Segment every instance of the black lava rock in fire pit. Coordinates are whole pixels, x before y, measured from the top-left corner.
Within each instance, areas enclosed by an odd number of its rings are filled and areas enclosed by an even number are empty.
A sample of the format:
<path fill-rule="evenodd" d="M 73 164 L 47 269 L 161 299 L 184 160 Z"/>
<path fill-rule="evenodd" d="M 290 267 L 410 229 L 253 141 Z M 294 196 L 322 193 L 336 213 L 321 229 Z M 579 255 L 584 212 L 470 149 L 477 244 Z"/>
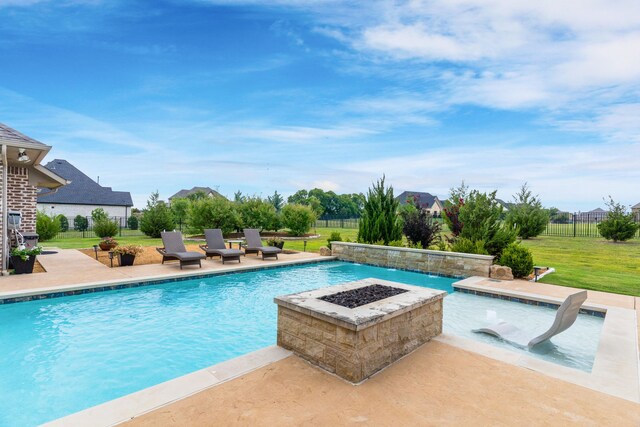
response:
<path fill-rule="evenodd" d="M 322 300 L 349 308 L 354 308 L 390 297 L 407 292 L 408 290 L 376 284 L 325 296 L 318 298 Z"/>

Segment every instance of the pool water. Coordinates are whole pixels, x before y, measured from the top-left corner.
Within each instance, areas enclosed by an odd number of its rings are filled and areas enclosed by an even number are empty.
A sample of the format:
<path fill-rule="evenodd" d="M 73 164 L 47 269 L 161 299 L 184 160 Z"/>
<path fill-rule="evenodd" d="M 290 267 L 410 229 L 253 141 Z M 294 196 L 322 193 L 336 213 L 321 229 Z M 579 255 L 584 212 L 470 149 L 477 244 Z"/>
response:
<path fill-rule="evenodd" d="M 33 426 L 253 351 L 275 344 L 277 312 L 273 297 L 355 280 L 372 277 L 439 289 L 452 293 L 454 279 L 342 262 L 326 262 L 311 265 L 272 269 L 175 282 L 165 284 L 13 304 L 0 305 L 0 426 Z M 445 297 L 445 331 L 501 345 L 500 341 L 468 332 L 483 321 L 486 307 L 494 308 L 500 317 L 515 323 L 535 320 L 544 326 L 553 316 L 553 310 L 458 293 Z M 583 340 L 553 338 L 558 347 L 541 356 L 571 366 L 590 369 L 597 345 L 602 320 L 581 315 L 579 321 L 566 334 L 579 326 Z M 577 362 L 566 354 L 576 354 L 574 344 L 580 346 L 582 358 Z"/>

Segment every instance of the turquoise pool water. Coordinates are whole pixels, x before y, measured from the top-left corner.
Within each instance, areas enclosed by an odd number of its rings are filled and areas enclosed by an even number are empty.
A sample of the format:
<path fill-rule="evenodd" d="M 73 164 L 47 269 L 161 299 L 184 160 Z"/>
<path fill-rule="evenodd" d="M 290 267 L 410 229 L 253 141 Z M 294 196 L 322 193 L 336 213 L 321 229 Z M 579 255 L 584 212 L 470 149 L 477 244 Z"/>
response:
<path fill-rule="evenodd" d="M 275 296 L 371 277 L 451 291 L 454 279 L 342 262 L 325 262 L 317 264 L 227 275 L 142 287 L 21 303 L 0 305 L 0 426 L 31 426 L 54 419 L 273 344 L 276 340 L 276 305 L 272 302 Z M 445 317 L 445 330 L 465 332 L 469 325 L 476 326 L 487 303 L 490 308 L 503 301 L 456 293 L 445 298 L 445 314 L 448 310 L 447 299 L 454 296 L 451 308 L 461 312 L 450 318 Z M 520 309 L 532 310 L 533 315 L 548 310 L 516 303 L 506 303 L 515 314 Z M 469 305 L 475 306 L 474 319 L 463 314 Z"/>

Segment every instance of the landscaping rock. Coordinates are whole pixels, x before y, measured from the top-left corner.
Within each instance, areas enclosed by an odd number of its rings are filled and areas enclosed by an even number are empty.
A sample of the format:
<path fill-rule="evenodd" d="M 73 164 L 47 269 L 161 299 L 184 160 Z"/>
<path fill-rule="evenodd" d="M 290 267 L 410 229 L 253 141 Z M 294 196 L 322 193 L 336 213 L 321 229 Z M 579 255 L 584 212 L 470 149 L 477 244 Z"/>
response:
<path fill-rule="evenodd" d="M 328 247 L 324 246 L 319 249 L 319 254 L 322 256 L 330 256 L 332 255 L 332 251 Z"/>
<path fill-rule="evenodd" d="M 495 279 L 502 280 L 513 280 L 514 278 L 512 273 L 512 269 L 509 267 L 497 265 L 493 264 L 490 268 L 490 277 Z"/>

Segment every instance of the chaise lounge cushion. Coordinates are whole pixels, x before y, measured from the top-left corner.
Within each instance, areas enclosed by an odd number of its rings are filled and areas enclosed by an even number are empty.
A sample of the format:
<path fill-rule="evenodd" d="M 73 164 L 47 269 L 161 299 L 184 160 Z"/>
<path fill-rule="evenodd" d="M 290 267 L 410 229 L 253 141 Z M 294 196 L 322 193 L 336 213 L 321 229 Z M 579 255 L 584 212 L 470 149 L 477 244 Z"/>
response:
<path fill-rule="evenodd" d="M 200 245 L 200 248 L 206 252 L 207 256 L 212 256 L 216 255 L 221 257 L 222 261 L 229 260 L 236 260 L 240 263 L 240 256 L 244 255 L 244 252 L 239 249 L 226 248 L 221 229 L 205 229 L 204 231 L 207 245 Z"/>
<path fill-rule="evenodd" d="M 255 252 L 253 253 L 261 252 L 263 259 L 267 257 L 273 257 L 278 258 L 278 254 L 282 252 L 280 248 L 269 246 L 262 246 L 262 239 L 260 235 L 259 230 L 255 229 L 244 229 L 244 234 L 247 242 L 246 249 L 247 253 Z"/>

